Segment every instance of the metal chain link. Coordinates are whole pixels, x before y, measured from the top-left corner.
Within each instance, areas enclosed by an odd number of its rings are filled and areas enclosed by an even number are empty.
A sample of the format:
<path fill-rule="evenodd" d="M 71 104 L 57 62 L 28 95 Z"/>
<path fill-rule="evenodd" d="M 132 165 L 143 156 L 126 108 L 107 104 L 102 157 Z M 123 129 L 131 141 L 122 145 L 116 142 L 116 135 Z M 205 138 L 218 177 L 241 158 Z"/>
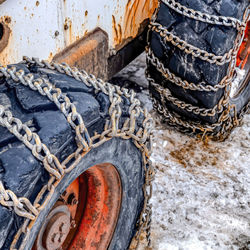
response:
<path fill-rule="evenodd" d="M 230 100 L 229 96 L 233 78 L 235 74 L 236 58 L 238 51 L 243 40 L 246 24 L 249 19 L 249 7 L 247 7 L 244 13 L 242 23 L 237 22 L 225 26 L 230 26 L 237 27 L 238 33 L 233 45 L 233 49 L 229 51 L 231 60 L 221 58 L 219 61 L 214 61 L 206 57 L 204 58 L 200 57 L 200 53 L 199 49 L 191 47 L 186 43 L 175 36 L 162 26 L 155 22 L 159 9 L 159 5 L 155 13 L 149 26 L 151 30 L 158 29 L 158 33 L 162 36 L 167 37 L 166 42 L 169 40 L 172 44 L 182 49 L 186 52 L 197 56 L 206 61 L 220 65 L 225 62 L 229 62 L 228 70 L 227 74 L 221 82 L 215 86 L 207 85 L 203 88 L 202 83 L 195 84 L 193 83 L 189 83 L 176 76 L 167 69 L 164 66 L 154 55 L 152 49 L 150 48 L 149 33 L 147 39 L 148 46 L 147 51 L 147 60 L 168 80 L 185 89 L 204 91 L 216 91 L 221 88 L 224 88 L 224 95 L 220 102 L 224 104 L 217 110 L 222 111 L 216 123 L 210 124 L 202 124 L 195 122 L 183 120 L 179 115 L 170 111 L 164 104 L 164 98 L 166 95 L 162 95 L 161 100 L 157 100 L 151 93 L 154 108 L 162 115 L 164 120 L 171 126 L 182 132 L 194 135 L 195 134 L 201 134 L 202 138 L 207 137 L 218 140 L 224 140 L 229 135 L 231 130 L 241 122 L 243 115 L 249 107 L 249 102 L 241 111 L 239 115 L 237 113 L 235 105 L 230 105 Z M 146 70 L 146 76 L 152 87 L 153 86 L 158 86 Z M 179 10 L 179 14 L 187 15 L 189 10 L 182 8 L 183 12 Z M 176 2 L 171 0 L 168 2 L 176 7 L 182 7 L 179 4 L 175 5 Z M 174 102 L 175 100 L 172 96 L 168 95 L 167 96 L 170 101 Z M 205 15 L 203 18 L 212 20 L 216 20 Z M 185 103 L 179 103 L 181 108 L 185 107 Z M 202 16 L 202 13 L 198 14 L 191 11 L 194 15 Z M 228 20 L 230 24 L 234 19 Z M 155 23 L 157 26 L 152 27 Z M 184 48 L 186 44 L 188 48 Z M 198 112 L 200 110 L 193 109 Z M 168 91 L 167 94 L 171 94 Z M 221 108 L 223 105 L 223 111 Z M 181 47 L 179 44 L 181 42 Z"/>
<path fill-rule="evenodd" d="M 42 95 L 48 97 L 48 99 L 55 103 L 59 110 L 61 110 L 67 119 L 69 123 L 76 132 L 77 137 L 79 141 L 82 145 L 86 152 L 91 144 L 91 140 L 82 118 L 80 114 L 78 113 L 74 104 L 69 99 L 66 94 L 62 94 L 62 91 L 58 88 L 54 87 L 49 81 L 43 78 L 34 78 L 34 75 L 30 74 L 25 74 L 24 70 L 21 69 L 17 71 L 15 67 L 7 68 L 0 65 L 0 74 L 4 75 L 6 78 L 10 78 L 16 82 L 21 82 L 25 86 L 29 86 L 32 90 L 37 91 Z"/>
<path fill-rule="evenodd" d="M 235 105 L 230 105 L 228 91 L 226 91 L 224 97 L 228 97 L 228 101 L 224 101 L 224 108 L 221 114 L 218 119 L 218 121 L 210 125 L 206 124 L 202 124 L 195 122 L 182 120 L 176 113 L 172 113 L 164 104 L 162 97 L 160 102 L 151 94 L 154 109 L 158 111 L 158 113 L 163 115 L 163 121 L 168 121 L 169 125 L 174 127 L 178 130 L 185 133 L 192 135 L 197 134 L 201 134 L 203 138 L 204 136 L 208 137 L 208 136 L 212 139 L 223 140 L 229 136 L 230 132 L 234 127 L 239 125 L 241 122 L 245 113 L 249 111 L 250 101 L 246 104 L 244 108 L 237 114 Z M 156 85 L 155 81 L 149 74 L 148 70 L 146 70 L 146 76 L 151 85 Z M 233 114 L 229 112 L 233 109 Z"/>
<path fill-rule="evenodd" d="M 196 84 L 194 83 L 189 83 L 188 81 L 184 80 L 177 76 L 173 73 L 167 68 L 164 65 L 154 54 L 152 49 L 151 48 L 147 46 L 146 48 L 146 52 L 147 60 L 148 61 L 154 66 L 155 66 L 158 71 L 168 80 L 185 89 L 193 90 L 198 91 L 204 91 L 209 92 L 213 91 L 215 92 L 226 87 L 231 82 L 232 78 L 228 79 L 228 77 L 227 76 L 222 79 L 220 83 L 213 86 L 209 85 L 204 82 Z"/>
<path fill-rule="evenodd" d="M 211 125 L 206 124 L 206 125 L 189 121 L 182 120 L 177 114 L 173 113 L 161 104 L 157 99 L 153 98 L 153 105 L 154 107 L 157 112 L 163 116 L 161 116 L 162 120 L 172 127 L 181 132 L 193 136 L 201 136 L 202 140 L 204 138 L 208 138 L 217 140 L 222 141 L 228 137 L 233 127 L 233 118 L 230 116 L 223 116 L 226 118 L 222 118 L 219 122 L 211 124 Z"/>
<path fill-rule="evenodd" d="M 185 133 L 192 135 L 197 134 L 201 134 L 202 138 L 206 137 L 210 137 L 212 139 L 220 140 L 224 140 L 230 133 L 234 126 L 238 126 L 242 118 L 242 114 L 246 112 L 246 108 L 241 111 L 240 115 L 236 115 L 236 111 L 234 105 L 230 106 L 228 102 L 226 102 L 223 110 L 216 123 L 210 124 L 201 124 L 198 122 L 186 121 L 179 117 L 179 115 L 170 111 L 164 104 L 164 101 L 161 97 L 161 101 L 158 100 L 151 94 L 154 109 L 158 111 L 159 114 L 163 115 L 163 121 L 167 121 L 170 126 L 174 127 L 178 130 Z M 147 71 L 146 75 L 149 82 L 154 85 L 155 83 L 154 79 L 150 75 Z M 234 113 L 233 117 L 230 115 L 230 111 L 233 109 Z M 249 108 L 249 102 L 247 106 Z"/>
<path fill-rule="evenodd" d="M 57 179 L 60 179 L 64 173 L 64 170 L 60 163 L 55 155 L 51 154 L 49 150 L 46 145 L 41 142 L 40 137 L 36 133 L 32 132 L 28 126 L 12 115 L 11 111 L 7 110 L 4 106 L 0 105 L 0 126 L 7 128 L 9 132 L 16 136 L 24 145 L 30 149 L 35 158 L 42 162 L 44 167 L 49 173 L 49 174 Z M 11 190 L 5 190 L 2 182 L 0 180 L 0 204 L 9 207 L 13 207 L 14 211 L 20 216 L 34 220 L 38 212 L 36 208 L 32 205 L 28 199 L 24 197 L 18 198 L 16 196 Z M 29 210 L 30 211 L 25 211 L 25 208 Z M 8 201 L 11 197 L 12 201 Z"/>
<path fill-rule="evenodd" d="M 245 23 L 237 19 L 232 17 L 218 16 L 200 12 L 187 7 L 182 5 L 174 0 L 159 0 L 175 11 L 180 14 L 199 21 L 208 23 L 210 24 L 221 25 L 229 27 L 233 27 L 237 29 L 238 30 L 245 29 L 246 25 Z"/>
<path fill-rule="evenodd" d="M 0 105 L 0 126 L 5 127 L 22 142 L 24 143 L 24 145 L 30 149 L 35 158 L 42 162 L 43 162 L 45 169 L 53 176 L 59 180 L 64 173 L 64 170 L 60 163 L 55 155 L 51 154 L 49 150 L 46 145 L 42 143 L 39 136 L 35 133 L 31 131 L 27 125 L 22 123 L 19 119 L 15 118 L 9 110 L 6 110 L 4 106 Z"/>
<path fill-rule="evenodd" d="M 27 218 L 31 220 L 34 220 L 36 216 L 37 216 L 39 212 L 38 211 L 31 203 L 27 198 L 23 197 L 18 198 L 11 190 L 7 190 L 5 189 L 2 181 L 0 181 L 0 203 L 1 205 L 6 207 L 13 208 L 16 214 L 22 217 Z"/>
<path fill-rule="evenodd" d="M 71 67 L 69 66 L 65 63 L 60 64 L 53 62 L 49 62 L 45 60 L 40 61 L 36 58 L 31 59 L 27 57 L 24 57 L 24 62 L 31 65 L 36 65 L 42 68 L 45 68 L 58 71 L 60 73 L 62 73 L 72 77 L 79 81 L 83 82 L 83 83 L 89 87 L 93 87 L 94 89 L 98 91 L 102 91 L 104 94 L 108 95 L 111 103 L 113 102 L 113 98 L 118 97 L 118 95 L 123 95 L 128 98 L 129 98 L 130 102 L 133 103 L 137 102 L 136 95 L 134 91 L 123 88 L 118 87 L 120 86 L 113 85 L 107 82 L 105 82 L 101 79 L 97 79 L 94 75 L 90 74 L 83 70 L 79 71 L 76 67 Z M 139 109 L 139 104 L 137 104 L 137 109 Z"/>
<path fill-rule="evenodd" d="M 197 115 L 205 116 L 209 116 L 212 117 L 219 113 L 222 113 L 223 109 L 223 106 L 227 104 L 228 102 L 228 100 L 223 96 L 218 103 L 214 107 L 209 109 L 203 108 L 201 108 L 197 106 L 193 106 L 193 105 L 180 100 L 179 99 L 172 96 L 171 91 L 167 88 L 165 86 L 165 88 L 158 84 L 154 81 L 150 80 L 151 84 L 157 91 L 160 95 L 163 102 L 165 101 L 165 98 L 173 104 L 179 108 L 180 108 L 189 112 L 191 112 Z M 148 77 L 149 80 L 152 77 Z"/>
<path fill-rule="evenodd" d="M 147 236 L 148 245 L 150 245 L 150 238 L 151 206 L 149 203 L 152 193 L 152 186 L 151 182 L 154 175 L 154 170 L 149 159 L 150 153 L 148 146 L 148 142 L 154 122 L 152 118 L 146 110 L 142 110 L 140 106 L 140 102 L 136 97 L 135 92 L 112 85 L 94 77 L 93 75 L 89 75 L 84 71 L 80 71 L 75 68 L 71 68 L 65 64 L 50 63 L 36 59 L 30 59 L 25 56 L 24 61 L 28 66 L 35 66 L 52 69 L 81 81 L 89 87 L 93 87 L 96 91 L 100 91 L 108 95 L 111 104 L 109 110 L 110 120 L 107 120 L 105 125 L 104 130 L 101 134 L 96 134 L 89 139 L 85 134 L 85 138 L 88 138 L 86 147 L 81 144 L 75 152 L 67 157 L 61 164 L 65 174 L 73 170 L 84 156 L 93 148 L 95 148 L 114 137 L 119 137 L 125 139 L 132 139 L 136 147 L 141 151 L 143 158 L 143 163 L 145 175 L 145 183 L 143 187 L 144 199 L 144 205 L 138 223 L 138 230 L 130 245 L 130 249 L 134 249 L 138 247 L 140 239 L 141 232 L 145 231 Z M 81 122 L 77 112 L 73 104 L 69 100 L 65 94 L 62 94 L 60 89 L 53 87 L 49 81 L 43 78 L 34 79 L 33 74 L 26 74 L 21 70 L 18 71 L 14 68 L 7 69 L 0 66 L 0 77 L 3 76 L 10 78 L 27 86 L 45 96 L 55 103 L 66 116 L 68 121 L 73 127 L 77 128 Z M 42 189 L 39 193 L 33 205 L 39 212 L 45 208 L 54 192 L 56 187 L 61 180 L 52 175 L 49 181 Z M 34 223 L 34 221 L 37 217 L 31 222 L 27 219 L 23 225 L 18 231 L 11 245 L 11 249 L 15 249 L 16 244 L 21 235 L 24 235 L 20 249 L 24 248 L 29 236 L 30 228 L 28 228 L 29 223 Z M 122 101 L 122 95 L 128 98 L 130 102 L 129 111 L 130 117 L 126 119 L 122 127 L 119 125 L 121 113 L 121 109 L 120 105 Z M 145 116 L 141 128 L 136 131 L 136 120 L 142 114 Z M 76 129 L 76 134 L 81 132 Z"/>
<path fill-rule="evenodd" d="M 162 87 L 158 84 L 155 81 L 151 76 L 147 70 L 146 72 L 146 76 L 150 84 L 157 89 L 158 87 L 158 91 L 161 97 L 161 99 L 162 105 L 164 105 L 165 102 L 164 97 L 166 97 L 175 104 L 176 99 L 177 99 L 176 105 L 180 108 L 186 109 L 180 106 L 184 105 L 182 106 L 188 105 L 187 107 L 189 107 L 189 105 L 184 102 L 180 101 L 176 98 L 172 96 L 170 91 L 166 88 L 166 89 Z M 225 111 L 225 108 L 228 108 L 228 100 L 226 100 L 223 104 L 224 99 L 222 98 L 217 106 L 221 106 L 218 108 L 216 113 L 217 104 L 212 110 L 206 109 L 205 109 L 193 106 L 193 110 L 192 107 L 189 111 L 187 108 L 187 111 L 197 114 L 207 116 L 213 116 L 208 114 L 206 115 L 204 114 L 209 111 L 213 114 L 221 113 L 222 118 L 221 116 L 219 119 L 220 122 L 224 121 L 226 119 L 224 111 Z M 186 124 L 186 122 L 185 121 L 184 126 L 188 128 L 195 126 L 195 129 L 200 129 L 200 131 L 202 127 L 203 126 L 198 123 L 192 123 L 191 121 L 192 126 L 190 127 L 190 124 Z M 206 126 L 206 130 L 212 130 L 221 125 L 221 123 L 215 123 L 214 124 L 210 126 L 210 125 Z M 158 112 L 160 109 L 160 113 L 162 113 L 163 107 L 164 106 L 161 106 Z M 155 99 L 151 94 L 152 100 L 153 98 L 153 103 L 156 103 Z M 177 124 L 182 125 L 183 125 L 183 123 L 178 120 Z M 226 115 L 228 115 L 228 112 L 226 112 Z M 166 115 L 166 111 L 164 112 Z M 159 103 L 158 100 L 157 103 Z"/>
<path fill-rule="evenodd" d="M 201 49 L 192 45 L 181 39 L 177 36 L 172 33 L 172 32 L 168 31 L 168 29 L 159 23 L 151 21 L 149 25 L 149 29 L 156 32 L 162 37 L 165 42 L 170 42 L 175 46 L 184 51 L 185 53 L 193 55 L 195 57 L 199 58 L 212 64 L 215 64 L 220 66 L 230 62 L 232 59 L 237 53 L 232 49 L 228 50 L 230 51 L 226 53 L 223 56 L 219 56 Z"/>

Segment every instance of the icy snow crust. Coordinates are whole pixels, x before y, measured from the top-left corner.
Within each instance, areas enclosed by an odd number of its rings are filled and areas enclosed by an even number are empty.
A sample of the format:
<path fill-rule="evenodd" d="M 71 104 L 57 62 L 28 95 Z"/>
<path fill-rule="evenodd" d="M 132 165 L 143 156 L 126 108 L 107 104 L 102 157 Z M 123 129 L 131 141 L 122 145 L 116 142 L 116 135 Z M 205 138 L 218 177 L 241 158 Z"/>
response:
<path fill-rule="evenodd" d="M 212 142 L 204 143 L 194 138 L 189 137 L 172 130 L 164 129 L 159 124 L 153 133 L 153 149 L 151 159 L 156 169 L 155 181 L 153 185 L 153 194 L 152 201 L 153 205 L 152 236 L 153 249 L 250 249 L 250 156 L 250 115 L 246 115 L 242 126 L 235 129 L 229 138 L 224 142 Z"/>
<path fill-rule="evenodd" d="M 150 249 L 168 250 L 231 249 L 239 249 L 243 250 L 250 249 L 250 114 L 245 115 L 242 126 L 235 129 L 227 140 L 223 142 L 202 142 L 198 139 L 189 137 L 162 125 L 158 117 L 152 110 L 152 106 L 148 95 L 147 84 L 142 68 L 145 68 L 145 55 L 142 55 L 116 76 L 135 82 L 139 87 L 139 98 L 151 111 L 156 121 L 156 127 L 153 133 L 151 159 L 156 171 L 155 180 L 153 184 L 153 196 L 151 200 L 153 206 L 152 225 L 152 245 Z M 140 249 L 148 249 L 145 244 L 141 244 Z"/>

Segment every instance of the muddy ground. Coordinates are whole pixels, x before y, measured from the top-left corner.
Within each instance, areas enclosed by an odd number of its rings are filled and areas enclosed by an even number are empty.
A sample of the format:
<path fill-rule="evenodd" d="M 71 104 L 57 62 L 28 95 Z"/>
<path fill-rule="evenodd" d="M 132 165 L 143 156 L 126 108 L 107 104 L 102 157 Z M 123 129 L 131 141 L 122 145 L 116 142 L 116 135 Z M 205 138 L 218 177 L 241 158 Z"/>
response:
<path fill-rule="evenodd" d="M 138 93 L 140 101 L 149 109 L 156 120 L 156 127 L 153 133 L 152 153 L 151 159 L 156 170 L 155 180 L 153 184 L 153 197 L 151 201 L 153 205 L 152 226 L 152 244 L 151 249 L 168 250 L 174 250 L 225 249 L 250 249 L 250 114 L 245 115 L 242 126 L 235 129 L 227 140 L 223 142 L 210 142 L 204 143 L 195 138 L 189 137 L 166 127 L 160 121 L 152 109 L 152 105 L 147 90 L 148 85 L 144 75 L 145 65 L 145 54 L 143 54 L 113 78 L 113 81 L 129 88 L 134 88 Z M 139 249 L 147 249 L 143 241 Z"/>

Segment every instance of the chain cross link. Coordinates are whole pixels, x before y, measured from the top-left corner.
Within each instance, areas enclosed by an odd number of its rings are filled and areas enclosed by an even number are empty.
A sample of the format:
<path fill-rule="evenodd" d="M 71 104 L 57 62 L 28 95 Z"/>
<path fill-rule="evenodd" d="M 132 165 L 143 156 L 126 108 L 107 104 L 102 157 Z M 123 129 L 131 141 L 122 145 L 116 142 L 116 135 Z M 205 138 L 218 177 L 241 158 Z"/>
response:
<path fill-rule="evenodd" d="M 14 67 L 8 68 L 10 69 L 0 66 L 0 71 L 5 77 L 13 79 L 16 82 L 21 82 L 25 86 L 29 86 L 32 90 L 37 91 L 42 95 L 47 97 L 50 101 L 55 103 L 59 110 L 64 114 L 72 128 L 75 129 L 77 137 L 79 141 L 82 145 L 85 151 L 87 151 L 91 145 L 91 140 L 86 127 L 81 116 L 77 111 L 75 106 L 70 100 L 67 95 L 62 93 L 61 89 L 54 87 L 47 79 L 41 78 L 37 78 L 35 79 L 33 74 L 25 74 L 24 70 L 18 70 Z"/>
<path fill-rule="evenodd" d="M 13 134 L 31 150 L 33 155 L 40 161 L 43 162 L 44 168 L 53 176 L 59 180 L 64 173 L 64 170 L 58 160 L 54 155 L 50 153 L 49 149 L 42 143 L 38 135 L 30 130 L 30 129 L 27 125 L 22 123 L 19 119 L 15 118 L 9 110 L 6 110 L 4 106 L 0 105 L 0 126 L 5 127 Z M 28 199 L 24 197 L 17 198 L 17 196 L 10 190 L 6 190 L 2 182 L 0 180 L 0 204 L 9 207 L 13 207 L 16 214 L 20 216 L 34 220 L 38 214 L 38 210 L 34 207 Z"/>
<path fill-rule="evenodd" d="M 199 21 L 208 23 L 210 24 L 221 25 L 229 27 L 233 27 L 237 29 L 238 30 L 245 29 L 246 24 L 243 22 L 237 19 L 232 17 L 218 16 L 200 12 L 184 6 L 174 0 L 159 0 L 175 11 L 180 14 Z"/>
<path fill-rule="evenodd" d="M 232 58 L 236 56 L 237 52 L 232 49 L 228 50 L 230 51 L 226 53 L 222 56 L 219 56 L 201 49 L 192 45 L 181 39 L 177 36 L 172 33 L 172 32 L 168 31 L 168 29 L 162 25 L 156 22 L 151 21 L 149 25 L 149 28 L 153 31 L 157 32 L 163 38 L 165 42 L 170 42 L 175 46 L 184 51 L 185 53 L 193 55 L 195 57 L 199 58 L 212 64 L 221 65 L 223 65 L 232 61 Z"/>
<path fill-rule="evenodd" d="M 31 131 L 29 127 L 21 122 L 18 118 L 13 117 L 12 113 L 8 110 L 6 110 L 4 106 L 0 105 L 0 126 L 5 127 L 23 143 L 30 149 L 35 158 L 42 162 L 43 162 L 45 168 L 50 174 L 54 176 L 58 179 L 60 179 L 64 172 L 64 170 L 55 155 L 51 154 L 49 150 L 46 145 L 41 142 L 40 137 L 36 133 Z"/>
<path fill-rule="evenodd" d="M 225 78 L 224 77 L 220 83 L 213 86 L 212 85 L 208 85 L 204 82 L 196 84 L 191 82 L 190 84 L 187 80 L 183 80 L 179 77 L 177 76 L 173 73 L 167 68 L 164 65 L 154 54 L 152 49 L 151 48 L 147 46 L 146 49 L 147 60 L 151 62 L 162 75 L 168 80 L 185 89 L 193 90 L 198 91 L 204 91 L 209 92 L 214 91 L 214 92 L 218 91 L 218 90 L 226 87 L 231 81 L 231 77 L 229 80 L 227 76 Z"/>
<path fill-rule="evenodd" d="M 146 49 L 147 53 L 147 60 L 168 80 L 186 89 L 202 91 L 216 91 L 221 88 L 224 88 L 224 96 L 219 102 L 219 104 L 225 106 L 216 123 L 210 124 L 201 124 L 190 121 L 183 120 L 175 113 L 171 113 L 164 104 L 163 100 L 166 98 L 173 102 L 177 101 L 168 93 L 161 93 L 161 101 L 157 100 L 151 95 L 154 107 L 158 112 L 158 113 L 163 115 L 163 120 L 166 120 L 170 126 L 174 126 L 179 131 L 190 134 L 201 134 L 203 139 L 204 136 L 213 138 L 211 139 L 224 140 L 229 135 L 231 130 L 241 122 L 243 114 L 249 109 L 249 102 L 238 115 L 235 105 L 231 105 L 229 101 L 229 95 L 236 65 L 236 57 L 241 44 L 243 40 L 247 21 L 249 20 L 249 13 L 250 7 L 248 6 L 244 12 L 242 22 L 236 19 L 232 18 L 212 16 L 186 8 L 173 0 L 160 0 L 166 3 L 169 7 L 181 14 L 201 21 L 219 25 L 223 25 L 235 27 L 238 29 L 238 33 L 234 42 L 233 48 L 227 53 L 222 56 L 218 56 L 208 53 L 188 44 L 170 32 L 163 26 L 156 22 L 157 14 L 159 11 L 159 5 L 152 18 L 149 26 L 149 30 L 155 30 L 164 40 L 166 42 L 170 41 L 174 45 L 181 49 L 186 53 L 197 57 L 210 63 L 215 63 L 218 65 L 222 65 L 225 63 L 229 63 L 227 75 L 222 79 L 220 83 L 214 86 L 208 85 L 204 86 L 200 83 L 196 84 L 187 82 L 176 76 L 166 68 L 164 66 L 154 55 L 152 49 L 150 48 L 149 33 L 147 39 L 148 44 Z M 156 87 L 155 83 L 146 69 L 146 76 L 151 85 Z M 186 107 L 188 108 L 185 103 L 175 103 L 180 105 L 181 108 Z"/>
<path fill-rule="evenodd" d="M 27 198 L 23 197 L 18 198 L 11 190 L 7 190 L 5 189 L 2 181 L 0 181 L 0 203 L 1 205 L 6 207 L 13 208 L 16 214 L 22 217 L 27 218 L 31 220 L 34 220 L 36 216 L 37 216 L 39 212 L 38 211 L 31 203 Z"/>
<path fill-rule="evenodd" d="M 223 96 L 217 105 L 213 106 L 215 107 L 209 109 L 203 108 L 197 107 L 199 106 L 194 106 L 190 104 L 180 100 L 179 99 L 172 96 L 171 91 L 167 88 L 165 88 L 158 84 L 153 81 L 151 81 L 151 85 L 156 89 L 161 96 L 162 101 L 164 102 L 164 98 L 165 98 L 173 104 L 178 107 L 189 112 L 191 112 L 197 115 L 206 116 L 210 116 L 212 117 L 219 113 L 221 113 L 223 110 L 223 106 L 227 104 L 229 100 L 225 100 Z"/>
<path fill-rule="evenodd" d="M 110 122 L 108 119 L 104 127 L 104 131 L 100 134 L 96 134 L 87 140 L 89 146 L 89 150 L 98 146 L 114 137 L 120 137 L 124 139 L 132 139 L 136 147 L 141 151 L 143 159 L 143 165 L 145 173 L 145 184 L 143 185 L 144 201 L 144 205 L 138 223 L 138 230 L 130 245 L 130 249 L 134 249 L 133 242 L 136 242 L 136 249 L 139 244 L 141 232 L 145 230 L 148 243 L 150 246 L 150 237 L 151 207 L 149 200 L 152 194 L 152 186 L 151 182 L 154 175 L 154 170 L 149 159 L 150 153 L 148 147 L 148 140 L 152 130 L 154 122 L 152 118 L 146 110 L 142 110 L 140 106 L 140 101 L 137 99 L 134 91 L 111 85 L 110 83 L 104 82 L 100 79 L 96 79 L 93 75 L 89 75 L 84 71 L 80 71 L 75 68 L 71 68 L 66 64 L 50 63 L 33 58 L 24 57 L 24 61 L 28 66 L 33 65 L 44 68 L 54 70 L 72 77 L 82 82 L 89 87 L 93 87 L 97 92 L 101 91 L 108 96 L 111 104 L 109 108 Z M 76 112 L 75 107 L 71 105 L 66 95 L 62 94 L 60 89 L 53 87 L 46 79 L 42 78 L 34 79 L 33 74 L 26 74 L 21 70 L 18 71 L 14 68 L 7 69 L 0 66 L 0 75 L 10 78 L 17 82 L 21 82 L 32 89 L 37 91 L 42 95 L 46 96 L 57 105 L 67 118 L 69 122 L 73 121 L 72 127 L 76 125 L 76 133 L 80 133 L 77 128 L 80 122 Z M 52 176 L 49 181 L 42 189 L 35 200 L 35 205 L 39 211 L 44 209 L 60 180 L 55 182 L 56 178 Z M 79 154 L 84 149 L 81 144 L 75 152 L 67 157 L 61 164 L 64 168 L 65 173 L 69 173 L 79 162 L 87 152 Z M 24 233 L 24 237 L 20 249 L 24 248 L 30 232 L 28 227 L 29 223 L 28 218 L 23 225 L 18 231 L 15 238 L 12 243 L 11 249 L 14 249 L 19 238 Z M 122 111 L 120 105 L 122 101 L 122 95 L 129 99 L 130 103 L 129 110 L 130 117 L 126 119 L 121 129 L 119 129 L 120 118 Z M 144 117 L 142 127 L 135 134 L 136 128 L 136 119 L 143 113 Z M 47 192 L 46 198 L 41 205 L 39 203 Z M 71 165 L 66 167 L 69 161 Z"/>

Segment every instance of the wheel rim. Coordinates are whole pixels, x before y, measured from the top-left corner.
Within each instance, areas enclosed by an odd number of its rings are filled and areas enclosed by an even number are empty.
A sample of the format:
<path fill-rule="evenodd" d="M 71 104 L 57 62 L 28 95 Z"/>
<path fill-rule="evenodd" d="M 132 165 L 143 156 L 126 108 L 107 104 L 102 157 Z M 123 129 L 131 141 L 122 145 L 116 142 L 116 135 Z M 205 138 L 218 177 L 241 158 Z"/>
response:
<path fill-rule="evenodd" d="M 237 55 L 236 68 L 236 74 L 234 80 L 233 79 L 230 95 L 231 98 L 235 98 L 241 94 L 248 84 L 250 79 L 250 21 L 248 21 L 245 32 L 243 40 Z"/>
<path fill-rule="evenodd" d="M 244 69 L 245 66 L 247 62 L 250 52 L 250 37 L 249 39 L 250 33 L 250 21 L 248 21 L 246 28 L 244 37 L 241 45 L 237 55 L 237 59 L 236 66 L 242 69 Z"/>
<path fill-rule="evenodd" d="M 96 165 L 88 169 L 70 184 L 56 202 L 48 214 L 39 232 L 36 240 L 32 249 L 37 250 L 67 249 L 71 250 L 76 249 L 107 249 L 111 241 L 115 229 L 119 214 L 122 194 L 122 190 L 120 177 L 116 169 L 113 165 L 104 163 L 105 164 Z"/>

